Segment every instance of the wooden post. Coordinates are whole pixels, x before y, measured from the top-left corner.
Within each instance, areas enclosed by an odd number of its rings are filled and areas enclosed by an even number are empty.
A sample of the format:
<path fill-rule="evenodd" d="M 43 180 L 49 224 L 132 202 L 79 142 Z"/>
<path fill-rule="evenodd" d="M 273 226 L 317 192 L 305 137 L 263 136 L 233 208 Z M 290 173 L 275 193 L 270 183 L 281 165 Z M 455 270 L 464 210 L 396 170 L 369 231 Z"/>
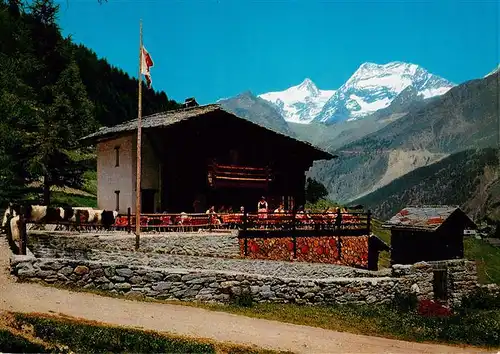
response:
<path fill-rule="evenodd" d="M 75 227 L 78 232 L 80 232 L 81 215 L 81 211 L 80 210 L 76 210 L 75 223 Z"/>
<path fill-rule="evenodd" d="M 127 210 L 127 232 L 130 233 L 132 232 L 132 225 L 131 227 L 132 221 L 132 208 L 128 207 Z"/>
<path fill-rule="evenodd" d="M 142 19 L 140 22 L 140 31 L 139 62 L 138 85 L 138 109 L 137 132 L 137 155 L 136 160 L 137 164 L 136 175 L 136 211 L 135 215 L 136 219 L 136 238 L 135 249 L 138 250 L 140 245 L 140 233 L 141 197 L 141 163 L 142 165 L 141 156 L 141 139 L 142 129 L 141 125 L 142 113 L 142 53 L 143 49 L 142 38 Z"/>
<path fill-rule="evenodd" d="M 245 211 L 243 217 L 243 231 L 246 231 L 248 226 L 247 225 L 247 217 L 248 219 L 247 211 Z"/>
<path fill-rule="evenodd" d="M 27 236 L 26 225 L 24 215 L 25 211 L 24 207 L 21 206 L 20 211 L 19 218 L 19 222 L 20 242 L 19 253 L 22 255 L 26 255 L 27 243 Z"/>
<path fill-rule="evenodd" d="M 293 256 L 295 260 L 297 252 L 297 247 L 296 236 L 297 238 L 296 231 L 296 210 L 294 209 L 292 216 L 292 231 L 293 249 Z"/>
<path fill-rule="evenodd" d="M 246 209 L 243 216 L 243 231 L 246 232 L 247 230 L 248 225 L 247 224 L 248 215 Z M 247 238 L 245 234 L 244 243 L 244 255 L 247 256 L 248 254 L 248 247 Z"/>
<path fill-rule="evenodd" d="M 341 243 L 341 237 L 339 234 L 337 241 L 337 246 L 338 256 L 339 262 L 342 259 L 341 254 L 342 250 Z"/>
<path fill-rule="evenodd" d="M 372 211 L 368 210 L 367 217 L 367 231 L 368 237 L 371 233 L 371 212 Z"/>

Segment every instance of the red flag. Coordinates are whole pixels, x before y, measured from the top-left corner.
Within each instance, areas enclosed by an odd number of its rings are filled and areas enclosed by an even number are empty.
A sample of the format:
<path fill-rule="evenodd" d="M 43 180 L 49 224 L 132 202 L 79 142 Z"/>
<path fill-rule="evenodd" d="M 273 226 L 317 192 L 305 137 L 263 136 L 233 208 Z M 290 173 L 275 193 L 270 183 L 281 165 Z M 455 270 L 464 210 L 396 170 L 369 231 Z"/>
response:
<path fill-rule="evenodd" d="M 152 59 L 150 55 L 143 45 L 141 53 L 141 72 L 145 77 L 148 88 L 151 88 L 152 81 L 151 77 L 150 68 L 155 65 L 154 64 Z"/>

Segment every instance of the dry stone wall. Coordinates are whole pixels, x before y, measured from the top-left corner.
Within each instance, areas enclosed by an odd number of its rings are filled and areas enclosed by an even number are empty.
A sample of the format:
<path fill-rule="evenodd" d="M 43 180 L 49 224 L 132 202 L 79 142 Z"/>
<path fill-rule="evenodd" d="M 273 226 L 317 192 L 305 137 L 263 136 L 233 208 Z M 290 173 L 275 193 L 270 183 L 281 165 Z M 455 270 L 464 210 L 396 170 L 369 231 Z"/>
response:
<path fill-rule="evenodd" d="M 302 304 L 362 303 L 377 304 L 389 302 L 397 292 L 407 293 L 412 291 L 417 283 L 419 296 L 432 298 L 432 265 L 420 264 L 413 266 L 395 266 L 392 276 L 378 277 L 343 277 L 315 279 L 284 277 L 238 272 L 199 269 L 161 268 L 98 261 L 45 258 L 37 258 L 33 255 L 26 256 L 12 256 L 11 265 L 13 273 L 22 280 L 36 281 L 52 284 L 58 284 L 98 289 L 126 295 L 139 295 L 152 298 L 187 301 L 226 302 L 239 295 L 246 294 L 257 302 L 295 303 Z M 463 275 L 454 279 L 451 298 L 457 300 L 466 292 L 474 288 L 473 282 L 468 280 L 462 284 L 462 279 L 469 276 Z M 458 263 L 454 268 L 457 275 L 464 272 Z"/>
<path fill-rule="evenodd" d="M 227 258 L 239 257 L 239 246 L 236 232 L 228 233 L 184 233 L 170 232 L 170 233 L 147 235 L 141 235 L 140 242 L 140 251 L 144 253 L 167 254 Z M 93 249 L 112 252 L 121 251 L 133 252 L 135 245 L 135 236 L 127 233 L 96 233 L 80 234 L 60 232 L 49 233 L 45 232 L 30 232 L 28 245 L 36 255 L 40 254 L 44 257 L 63 257 L 78 252 L 82 257 Z"/>
<path fill-rule="evenodd" d="M 233 297 L 247 293 L 255 302 L 268 302 L 310 304 L 345 303 L 382 303 L 389 302 L 394 291 L 399 284 L 399 280 L 388 277 L 360 278 L 335 278 L 313 279 L 281 278 L 256 274 L 249 274 L 225 271 L 172 269 L 146 267 L 81 260 L 37 258 L 33 256 L 13 256 L 11 263 L 13 273 L 22 280 L 40 281 L 51 284 L 71 285 L 86 288 L 94 288 L 121 294 L 138 295 L 155 298 L 188 301 L 208 301 L 227 302 Z"/>
<path fill-rule="evenodd" d="M 129 235 L 97 236 L 39 235 L 32 234 L 27 256 L 11 255 L 11 271 L 21 280 L 97 289 L 125 295 L 139 295 L 152 298 L 190 301 L 227 302 L 236 297 L 245 294 L 257 302 L 295 303 L 304 304 L 360 303 L 377 304 L 389 302 L 395 294 L 415 292 L 421 298 L 434 298 L 434 271 L 445 270 L 447 275 L 447 288 L 450 305 L 458 304 L 463 296 L 478 287 L 474 262 L 463 260 L 440 262 L 419 263 L 412 265 L 394 265 L 391 269 L 375 272 L 336 265 L 300 262 L 286 262 L 246 259 L 234 259 L 234 254 L 239 254 L 238 241 L 235 234 L 210 235 L 202 237 L 198 235 L 178 235 L 141 237 L 141 252 L 133 252 L 134 238 Z M 228 258 L 214 258 L 221 248 Z M 487 287 L 492 291 L 498 291 L 498 287 Z M 220 247 L 214 255 L 213 247 Z"/>

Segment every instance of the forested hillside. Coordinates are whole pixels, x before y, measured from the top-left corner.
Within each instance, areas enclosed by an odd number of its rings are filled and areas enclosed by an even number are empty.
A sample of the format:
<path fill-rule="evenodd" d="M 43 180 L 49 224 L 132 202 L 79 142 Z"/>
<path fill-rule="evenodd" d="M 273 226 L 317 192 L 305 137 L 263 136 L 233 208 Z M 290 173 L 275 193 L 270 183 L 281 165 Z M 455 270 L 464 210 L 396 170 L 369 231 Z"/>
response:
<path fill-rule="evenodd" d="M 474 219 L 481 219 L 487 217 L 491 219 L 498 219 L 500 206 L 498 163 L 498 149 L 488 148 L 487 149 L 469 150 L 453 154 L 434 164 L 416 169 L 374 192 L 352 202 L 354 204 L 361 204 L 373 211 L 376 217 L 385 220 L 389 218 L 400 210 L 409 205 L 436 205 L 440 204 L 459 205 Z"/>
<path fill-rule="evenodd" d="M 66 186 L 80 188 L 84 182 L 83 172 L 95 169 L 95 157 L 90 149 L 78 149 L 77 140 L 102 125 L 112 125 L 135 117 L 137 113 L 137 81 L 97 56 L 90 50 L 63 37 L 57 23 L 58 6 L 51 0 L 35 0 L 26 5 L 14 0 L 0 0 L 0 204 L 10 200 L 20 200 L 27 196 L 27 186 L 33 182 L 43 181 L 43 203 L 50 203 L 50 186 Z M 164 92 L 158 93 L 143 87 L 143 114 L 179 107 L 176 103 L 169 100 Z"/>
<path fill-rule="evenodd" d="M 379 186 L 381 180 L 388 181 L 401 176 L 401 165 L 407 166 L 406 172 L 432 163 L 440 159 L 443 154 L 450 154 L 469 149 L 493 147 L 498 145 L 498 108 L 499 96 L 498 87 L 499 73 L 484 78 L 467 82 L 453 88 L 443 95 L 429 101 L 423 106 L 417 105 L 417 109 L 411 109 L 409 113 L 378 130 L 339 148 L 335 152 L 340 155 L 340 159 L 317 164 L 310 175 L 326 185 L 331 199 L 342 202 L 353 200 Z"/>

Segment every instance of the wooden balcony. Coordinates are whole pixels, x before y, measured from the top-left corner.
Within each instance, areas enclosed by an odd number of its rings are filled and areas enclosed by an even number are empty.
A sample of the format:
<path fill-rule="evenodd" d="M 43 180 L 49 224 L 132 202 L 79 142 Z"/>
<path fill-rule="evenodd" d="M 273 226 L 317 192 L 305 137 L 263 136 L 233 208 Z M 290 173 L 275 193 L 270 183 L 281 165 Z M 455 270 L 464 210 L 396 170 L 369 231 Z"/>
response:
<path fill-rule="evenodd" d="M 213 163 L 208 166 L 207 175 L 209 186 L 213 188 L 222 188 L 226 187 L 235 188 L 250 188 L 267 189 L 272 179 L 272 174 L 270 169 L 266 167 L 257 167 L 233 165 L 226 165 Z"/>

